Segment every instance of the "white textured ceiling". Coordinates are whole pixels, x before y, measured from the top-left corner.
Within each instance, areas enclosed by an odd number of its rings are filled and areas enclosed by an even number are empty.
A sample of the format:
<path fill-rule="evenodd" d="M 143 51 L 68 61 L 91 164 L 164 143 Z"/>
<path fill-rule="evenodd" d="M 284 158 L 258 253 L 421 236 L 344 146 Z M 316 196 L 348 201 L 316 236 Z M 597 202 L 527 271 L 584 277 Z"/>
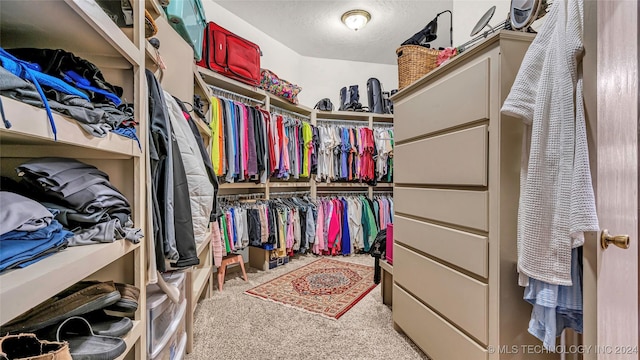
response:
<path fill-rule="evenodd" d="M 263 32 L 304 56 L 389 64 L 397 64 L 395 51 L 401 43 L 420 30 L 440 12 L 444 10 L 452 10 L 452 0 L 424 0 L 418 1 L 396 0 L 345 0 L 341 1 L 297 0 L 214 0 L 220 5 L 256 27 Z M 371 13 L 372 19 L 366 27 L 356 32 L 347 28 L 340 20 L 343 13 L 353 9 L 363 9 Z M 449 45 L 450 14 L 446 13 L 438 18 L 438 38 L 431 43 L 432 47 L 443 47 Z"/>

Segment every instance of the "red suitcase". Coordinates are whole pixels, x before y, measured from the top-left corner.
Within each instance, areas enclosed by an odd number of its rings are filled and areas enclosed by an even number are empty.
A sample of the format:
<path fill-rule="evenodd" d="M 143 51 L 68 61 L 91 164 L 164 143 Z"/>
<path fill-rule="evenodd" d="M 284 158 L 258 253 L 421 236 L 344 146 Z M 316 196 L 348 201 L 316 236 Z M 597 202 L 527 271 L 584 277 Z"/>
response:
<path fill-rule="evenodd" d="M 231 78 L 253 86 L 258 86 L 260 82 L 260 60 L 261 52 L 259 46 L 247 40 L 236 35 L 213 22 L 209 22 L 204 30 L 203 47 L 203 55 L 201 60 L 196 63 L 200 66 L 205 67 Z"/>

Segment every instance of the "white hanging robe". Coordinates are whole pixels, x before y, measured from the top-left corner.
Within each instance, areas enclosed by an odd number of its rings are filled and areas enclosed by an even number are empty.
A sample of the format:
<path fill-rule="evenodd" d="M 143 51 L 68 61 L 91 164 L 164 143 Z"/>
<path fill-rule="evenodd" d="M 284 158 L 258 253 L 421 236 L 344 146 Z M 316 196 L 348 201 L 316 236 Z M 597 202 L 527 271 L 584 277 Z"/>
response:
<path fill-rule="evenodd" d="M 583 54 L 583 0 L 555 0 L 539 32 L 526 53 L 512 88 L 502 108 L 502 113 L 521 118 L 525 125 L 521 171 L 518 223 L 518 270 L 520 274 L 520 285 L 527 286 L 529 277 L 553 284 L 571 286 L 571 249 L 584 244 L 584 232 L 599 230 L 589 164 L 583 96 L 582 58 Z"/>

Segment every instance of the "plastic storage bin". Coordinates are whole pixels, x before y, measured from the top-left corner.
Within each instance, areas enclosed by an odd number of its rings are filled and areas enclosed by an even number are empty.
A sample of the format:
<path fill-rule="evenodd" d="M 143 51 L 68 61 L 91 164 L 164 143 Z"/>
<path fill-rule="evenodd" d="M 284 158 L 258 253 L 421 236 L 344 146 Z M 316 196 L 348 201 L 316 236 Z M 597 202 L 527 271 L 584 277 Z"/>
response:
<path fill-rule="evenodd" d="M 182 333 L 185 332 L 186 326 L 186 311 L 187 305 L 186 300 L 180 304 L 176 313 L 171 316 L 168 316 L 169 313 L 164 313 L 159 316 L 163 321 L 150 321 L 148 327 L 147 339 L 149 344 L 148 349 L 148 359 L 155 359 L 169 347 L 173 344 L 177 344 Z"/>
<path fill-rule="evenodd" d="M 186 294 L 186 273 L 183 271 L 175 271 L 171 272 L 163 273 L 162 276 L 165 282 L 178 288 L 180 292 L 180 298 L 179 303 L 185 298 Z M 147 288 L 147 292 L 157 292 L 161 291 L 159 287 L 155 285 L 151 285 Z"/>
<path fill-rule="evenodd" d="M 175 334 L 161 351 L 154 357 L 148 358 L 151 360 L 179 360 L 183 359 L 186 353 L 186 348 L 187 336 L 185 331 Z"/>
<path fill-rule="evenodd" d="M 187 336 L 186 332 L 183 332 L 182 337 L 179 344 L 177 349 L 175 352 L 175 356 L 170 359 L 172 360 L 181 360 L 185 357 L 186 353 L 186 350 Z"/>
<path fill-rule="evenodd" d="M 204 32 L 206 25 L 205 13 L 202 7 L 201 0 L 171 0 L 168 6 L 164 8 L 169 22 L 174 29 L 190 44 L 194 51 L 194 56 L 195 60 L 201 60 L 202 56 L 202 48 Z"/>
<path fill-rule="evenodd" d="M 182 305 L 186 308 L 186 300 L 182 298 L 181 302 L 177 304 L 171 301 L 166 294 L 159 289 L 154 289 L 155 285 L 151 285 L 147 287 L 147 310 L 148 314 L 147 323 L 147 335 L 148 351 L 150 355 L 162 347 L 160 344 L 172 332 L 171 327 L 177 324 L 181 317 L 184 317 L 184 310 L 182 316 L 180 313 Z"/>

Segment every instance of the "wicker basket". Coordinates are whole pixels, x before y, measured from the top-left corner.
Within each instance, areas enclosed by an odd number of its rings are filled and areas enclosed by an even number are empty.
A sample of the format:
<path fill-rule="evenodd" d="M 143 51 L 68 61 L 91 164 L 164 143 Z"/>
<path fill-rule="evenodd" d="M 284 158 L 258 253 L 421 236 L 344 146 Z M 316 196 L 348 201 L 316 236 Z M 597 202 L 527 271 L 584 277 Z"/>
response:
<path fill-rule="evenodd" d="M 420 78 L 432 70 L 437 67 L 437 59 L 439 52 L 437 49 L 432 49 L 417 45 L 404 45 L 399 47 L 396 51 L 398 58 L 398 67 L 399 89 L 402 89 Z"/>

